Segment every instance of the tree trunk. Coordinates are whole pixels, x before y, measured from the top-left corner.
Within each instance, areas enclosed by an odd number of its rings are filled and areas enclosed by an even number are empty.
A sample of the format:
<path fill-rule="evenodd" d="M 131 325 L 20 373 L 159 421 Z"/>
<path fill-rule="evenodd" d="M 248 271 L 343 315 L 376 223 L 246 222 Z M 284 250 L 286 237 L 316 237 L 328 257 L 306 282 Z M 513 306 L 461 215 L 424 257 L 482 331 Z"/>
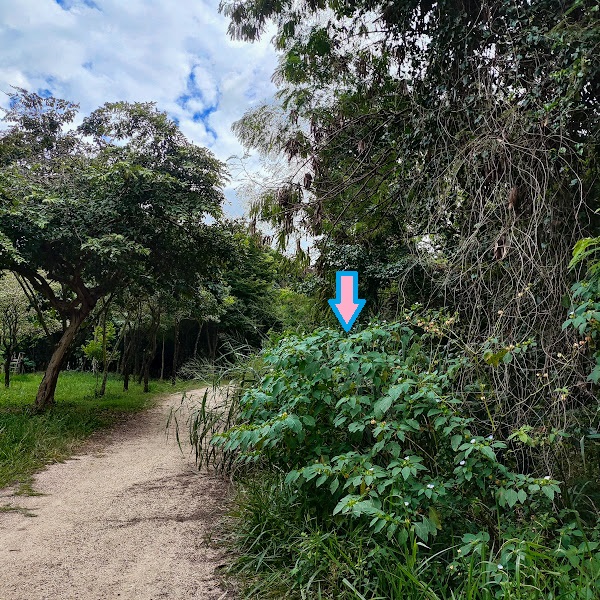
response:
<path fill-rule="evenodd" d="M 193 358 L 195 359 L 197 358 L 197 354 L 200 338 L 201 340 L 201 335 L 203 327 L 203 323 L 202 323 L 198 321 L 199 330 L 195 340 L 193 355 Z"/>
<path fill-rule="evenodd" d="M 149 390 L 149 375 L 150 361 L 147 361 L 144 367 L 143 388 L 143 392 L 148 394 Z"/>
<path fill-rule="evenodd" d="M 102 350 L 103 370 L 106 370 L 107 366 L 107 308 L 104 312 L 102 323 Z"/>
<path fill-rule="evenodd" d="M 124 363 L 125 361 L 128 344 L 127 334 L 125 334 L 123 340 L 123 353 L 120 360 L 118 365 L 117 368 L 118 373 L 122 375 L 124 371 Z"/>
<path fill-rule="evenodd" d="M 214 336 L 211 353 L 211 360 L 213 364 L 215 363 L 216 359 L 216 354 L 218 346 L 218 326 L 215 326 L 214 331 Z"/>
<path fill-rule="evenodd" d="M 150 366 L 155 356 L 157 347 L 157 335 L 160 324 L 160 313 L 159 316 L 152 328 L 150 334 L 150 345 L 145 357 L 143 371 L 143 380 L 144 386 L 143 390 L 146 394 L 149 390 L 149 374 Z"/>
<path fill-rule="evenodd" d="M 162 341 L 161 363 L 160 380 L 161 381 L 165 380 L 164 379 L 165 357 L 165 334 L 163 330 Z"/>
<path fill-rule="evenodd" d="M 4 374 L 4 384 L 5 388 L 9 388 L 10 384 L 10 361 L 12 357 L 12 351 L 8 347 L 5 353 Z"/>
<path fill-rule="evenodd" d="M 101 397 L 105 395 L 106 388 L 108 375 L 108 371 L 109 365 L 112 361 L 114 356 L 117 351 L 120 344 L 125 335 L 125 331 L 127 326 L 124 324 L 121 330 L 119 337 L 112 350 L 109 358 L 105 360 L 103 376 L 101 387 L 98 395 Z"/>
<path fill-rule="evenodd" d="M 71 315 L 71 319 L 53 353 L 37 393 L 34 406 L 34 412 L 39 413 L 43 412 L 49 408 L 55 402 L 54 396 L 59 375 L 62 368 L 65 357 L 81 325 L 85 319 L 90 313 L 93 307 L 85 310 L 83 308 L 76 311 Z"/>
<path fill-rule="evenodd" d="M 157 328 L 153 331 L 152 338 L 151 349 L 149 353 L 145 362 L 144 371 L 144 386 L 143 390 L 145 393 L 149 392 L 149 375 L 150 365 L 154 358 L 156 352 L 157 344 Z"/>
<path fill-rule="evenodd" d="M 206 334 L 206 338 L 208 354 L 209 357 L 212 357 L 213 353 L 212 347 L 211 332 L 211 326 L 207 323 L 205 327 Z"/>
<path fill-rule="evenodd" d="M 141 366 L 141 360 L 139 348 L 137 342 L 134 350 L 133 373 L 134 377 L 140 377 L 141 371 L 142 373 Z"/>
<path fill-rule="evenodd" d="M 127 391 L 129 386 L 130 368 L 131 355 L 133 344 L 134 335 L 132 335 L 126 348 L 124 346 L 124 356 L 122 364 L 122 368 L 123 380 L 124 384 L 123 387 L 123 391 Z"/>
<path fill-rule="evenodd" d="M 179 320 L 175 320 L 174 343 L 174 350 L 173 365 L 172 380 L 172 384 L 175 385 L 176 381 L 177 368 L 178 364 L 179 356 L 179 348 L 180 344 L 179 335 L 180 324 Z"/>

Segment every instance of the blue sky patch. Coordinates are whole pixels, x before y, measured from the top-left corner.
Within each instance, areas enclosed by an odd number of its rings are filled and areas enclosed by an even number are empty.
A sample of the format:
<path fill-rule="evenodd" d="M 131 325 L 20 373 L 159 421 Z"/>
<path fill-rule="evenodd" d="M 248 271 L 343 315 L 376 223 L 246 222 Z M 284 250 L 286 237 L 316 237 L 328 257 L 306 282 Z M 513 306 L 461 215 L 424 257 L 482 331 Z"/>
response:
<path fill-rule="evenodd" d="M 217 106 L 211 106 L 199 112 L 195 112 L 192 117 L 192 120 L 197 123 L 201 121 L 204 125 L 207 132 L 212 135 L 215 142 L 218 138 L 217 132 L 209 125 L 208 120 L 211 114 L 217 110 Z"/>
<path fill-rule="evenodd" d="M 64 10 L 68 11 L 78 4 L 81 4 L 93 9 L 100 11 L 99 6 L 92 0 L 55 0 L 56 3 Z"/>
<path fill-rule="evenodd" d="M 192 97 L 188 94 L 181 94 L 176 100 L 176 104 L 182 108 L 185 109 L 187 104 Z"/>
<path fill-rule="evenodd" d="M 186 92 L 180 95 L 176 100 L 176 104 L 186 111 L 191 112 L 189 105 L 191 100 L 196 100 L 205 105 L 202 110 L 193 112 L 191 116 L 192 120 L 197 123 L 203 123 L 207 132 L 213 137 L 215 142 L 218 138 L 218 134 L 208 123 L 211 114 L 217 111 L 218 107 L 218 101 L 214 103 L 207 102 L 200 88 L 199 88 L 194 69 L 194 65 L 187 78 L 186 85 Z M 217 88 L 217 98 L 219 95 L 219 91 Z"/>
<path fill-rule="evenodd" d="M 207 108 L 202 111 L 194 113 L 192 118 L 194 122 L 197 122 L 204 121 L 213 113 L 217 110 L 217 106 L 212 106 Z"/>

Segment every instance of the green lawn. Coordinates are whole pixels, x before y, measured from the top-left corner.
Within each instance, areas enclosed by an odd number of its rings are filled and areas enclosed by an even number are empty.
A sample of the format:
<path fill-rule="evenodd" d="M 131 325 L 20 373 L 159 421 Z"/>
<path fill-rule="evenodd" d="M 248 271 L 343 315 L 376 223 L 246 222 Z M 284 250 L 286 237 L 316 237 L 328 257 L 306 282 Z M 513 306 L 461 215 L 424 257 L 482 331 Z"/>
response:
<path fill-rule="evenodd" d="M 24 490 L 28 488 L 33 473 L 46 464 L 67 459 L 85 439 L 96 430 L 110 426 L 124 416 L 148 408 L 162 394 L 175 392 L 199 386 L 197 382 L 179 382 L 174 386 L 167 382 L 150 382 L 150 393 L 144 394 L 141 386 L 131 382 L 129 392 L 122 391 L 122 381 L 109 377 L 105 398 L 94 398 L 95 377 L 92 373 L 64 372 L 60 376 L 55 397 L 58 404 L 44 415 L 31 415 L 29 409 L 33 402 L 42 374 L 28 374 L 11 377 L 11 386 L 7 391 L 0 380 L 0 488 L 20 481 Z"/>

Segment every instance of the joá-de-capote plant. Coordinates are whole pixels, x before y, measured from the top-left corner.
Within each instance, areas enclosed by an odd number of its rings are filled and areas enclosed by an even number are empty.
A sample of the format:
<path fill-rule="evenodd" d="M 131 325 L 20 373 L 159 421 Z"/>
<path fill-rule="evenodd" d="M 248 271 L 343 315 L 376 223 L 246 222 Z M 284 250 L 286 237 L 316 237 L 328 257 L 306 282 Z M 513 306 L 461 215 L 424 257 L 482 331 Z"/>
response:
<path fill-rule="evenodd" d="M 560 487 L 549 475 L 531 476 L 512 471 L 508 445 L 491 430 L 473 430 L 474 420 L 463 412 L 463 404 L 455 389 L 455 379 L 467 361 L 450 333 L 455 319 L 437 311 L 420 316 L 408 311 L 402 321 L 390 324 L 374 323 L 352 335 L 324 328 L 306 336 L 290 336 L 262 353 L 267 369 L 261 381 L 242 396 L 240 420 L 236 426 L 215 436 L 213 442 L 229 452 L 235 451 L 240 461 L 264 460 L 286 473 L 286 483 L 303 489 L 322 509 L 341 519 L 366 519 L 375 534 L 380 532 L 402 544 L 412 535 L 426 543 L 441 530 L 455 533 L 484 530 L 497 537 L 501 512 L 521 515 L 549 509 Z"/>

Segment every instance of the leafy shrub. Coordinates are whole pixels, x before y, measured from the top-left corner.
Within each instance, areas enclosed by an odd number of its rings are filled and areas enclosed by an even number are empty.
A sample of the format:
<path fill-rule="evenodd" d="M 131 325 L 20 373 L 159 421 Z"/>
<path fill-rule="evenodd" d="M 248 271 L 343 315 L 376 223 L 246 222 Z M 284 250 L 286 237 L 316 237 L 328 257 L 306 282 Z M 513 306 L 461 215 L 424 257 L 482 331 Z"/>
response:
<path fill-rule="evenodd" d="M 589 376 L 590 380 L 596 384 L 600 382 L 600 350 L 596 345 L 600 332 L 600 261 L 597 256 L 600 249 L 600 238 L 584 238 L 575 245 L 573 256 L 569 266 L 573 268 L 585 261 L 589 262 L 585 279 L 574 284 L 572 290 L 574 306 L 562 328 L 573 328 L 584 338 L 578 343 L 592 350 L 595 361 L 595 365 Z"/>
<path fill-rule="evenodd" d="M 339 521 L 347 517 L 367 522 L 372 531 L 404 544 L 412 535 L 426 543 L 442 529 L 449 535 L 482 529 L 497 538 L 499 514 L 518 508 L 521 516 L 547 510 L 559 491 L 558 482 L 547 476 L 537 478 L 516 473 L 508 467 L 506 442 L 495 438 L 493 431 L 472 431 L 473 420 L 461 411 L 461 401 L 455 393 L 455 379 L 466 362 L 448 334 L 454 320 L 438 312 L 421 317 L 409 312 L 401 323 L 376 323 L 350 336 L 325 328 L 305 337 L 291 336 L 262 354 L 267 370 L 261 381 L 242 396 L 239 424 L 215 436 L 214 442 L 226 451 L 238 451 L 240 460 L 252 461 L 261 458 L 286 473 L 286 482 L 296 486 Z"/>

